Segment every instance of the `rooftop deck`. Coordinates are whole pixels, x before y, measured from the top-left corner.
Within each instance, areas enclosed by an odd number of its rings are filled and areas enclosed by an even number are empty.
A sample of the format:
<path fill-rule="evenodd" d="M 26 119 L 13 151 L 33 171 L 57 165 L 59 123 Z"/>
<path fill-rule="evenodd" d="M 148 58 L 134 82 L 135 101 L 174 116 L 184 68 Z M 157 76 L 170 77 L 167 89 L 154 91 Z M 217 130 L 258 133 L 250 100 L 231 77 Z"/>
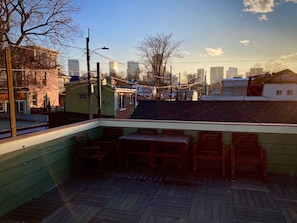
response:
<path fill-rule="evenodd" d="M 297 161 L 297 124 L 291 124 L 197 122 L 191 121 L 131 120 L 95 119 L 43 131 L 1 140 L 0 145 L 0 222 L 92 222 L 138 222 L 255 222 L 297 222 Z M 248 179 L 236 178 L 236 182 L 224 181 L 207 173 L 205 178 L 194 179 L 190 169 L 186 179 L 180 179 L 177 170 L 174 174 L 159 170 L 157 175 L 151 175 L 147 174 L 148 169 L 127 172 L 109 171 L 105 169 L 105 178 L 87 179 L 70 178 L 75 145 L 74 135 L 84 132 L 88 132 L 92 140 L 100 137 L 104 126 L 109 127 L 122 127 L 125 135 L 131 133 L 142 127 L 158 129 L 159 133 L 163 129 L 180 129 L 197 141 L 197 132 L 206 130 L 223 132 L 223 141 L 225 145 L 230 145 L 232 132 L 258 132 L 260 143 L 267 151 L 268 184 L 264 185 L 259 179 L 252 178 Z"/>
<path fill-rule="evenodd" d="M 144 170 L 130 170 L 125 172 L 107 171 L 103 178 L 73 178 L 51 189 L 0 218 L 0 222 L 121 222 L 229 222 L 297 222 L 297 178 L 283 175 L 269 175 L 267 185 L 256 179 L 239 179 L 234 182 L 226 181 L 216 177 L 210 178 L 199 177 L 195 178 L 189 176 L 183 180 L 165 171 L 155 175 L 150 175 Z"/>

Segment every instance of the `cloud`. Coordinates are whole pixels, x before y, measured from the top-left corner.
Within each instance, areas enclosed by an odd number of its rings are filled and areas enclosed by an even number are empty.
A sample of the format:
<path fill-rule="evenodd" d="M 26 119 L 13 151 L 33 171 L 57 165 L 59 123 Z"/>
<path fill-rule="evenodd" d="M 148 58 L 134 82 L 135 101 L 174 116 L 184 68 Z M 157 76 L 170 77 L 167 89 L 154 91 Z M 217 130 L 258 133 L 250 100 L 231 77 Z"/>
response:
<path fill-rule="evenodd" d="M 293 53 L 295 54 L 283 55 L 278 58 L 278 60 L 286 62 L 295 62 L 297 59 L 297 53 Z"/>
<path fill-rule="evenodd" d="M 260 16 L 258 16 L 258 19 L 261 21 L 268 21 L 268 19 L 266 15 L 267 14 L 263 14 Z"/>
<path fill-rule="evenodd" d="M 225 52 L 221 49 L 223 48 L 218 47 L 220 48 L 205 48 L 204 50 L 211 56 L 219 56 L 223 54 Z"/>
<path fill-rule="evenodd" d="M 245 12 L 260 13 L 264 13 L 273 12 L 274 10 L 274 0 L 243 0 L 244 8 L 245 6 L 244 10 Z"/>
<path fill-rule="evenodd" d="M 285 0 L 285 2 L 290 2 L 297 3 L 297 0 Z"/>
<path fill-rule="evenodd" d="M 192 54 L 188 51 L 183 51 L 183 55 L 190 55 Z"/>
<path fill-rule="evenodd" d="M 240 43 L 246 46 L 248 46 L 250 44 L 250 40 L 240 40 Z"/>
<path fill-rule="evenodd" d="M 286 55 L 282 55 L 276 59 L 274 59 L 270 61 L 267 62 L 266 66 L 266 70 L 271 73 L 276 72 L 283 70 L 287 68 L 290 69 L 290 67 L 296 67 L 297 56 L 297 52 L 295 53 Z"/>

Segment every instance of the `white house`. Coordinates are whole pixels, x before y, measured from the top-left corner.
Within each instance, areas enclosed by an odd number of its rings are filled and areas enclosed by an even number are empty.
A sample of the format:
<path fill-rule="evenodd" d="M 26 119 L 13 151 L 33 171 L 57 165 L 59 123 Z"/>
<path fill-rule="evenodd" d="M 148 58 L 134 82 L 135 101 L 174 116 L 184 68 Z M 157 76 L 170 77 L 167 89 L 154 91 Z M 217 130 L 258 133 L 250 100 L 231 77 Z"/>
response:
<path fill-rule="evenodd" d="M 297 74 L 292 71 L 288 69 L 281 71 L 274 74 L 272 74 L 271 78 L 267 80 L 264 84 L 263 89 L 263 96 L 268 97 L 266 98 L 285 100 L 297 100 Z"/>

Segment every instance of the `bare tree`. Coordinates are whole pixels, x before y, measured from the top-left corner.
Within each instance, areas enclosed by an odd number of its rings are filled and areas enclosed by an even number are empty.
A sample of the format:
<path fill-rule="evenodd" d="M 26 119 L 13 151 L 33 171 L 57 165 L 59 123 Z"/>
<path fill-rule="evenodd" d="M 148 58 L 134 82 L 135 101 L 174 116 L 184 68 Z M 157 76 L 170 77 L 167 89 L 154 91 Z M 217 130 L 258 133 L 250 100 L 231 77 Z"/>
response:
<path fill-rule="evenodd" d="M 67 38 L 78 31 L 78 27 L 72 23 L 72 14 L 78 12 L 80 9 L 75 0 L 1 0 L 0 5 L 0 41 L 3 45 L 8 44 L 17 46 L 26 45 L 41 45 L 36 43 L 41 40 L 44 46 L 46 40 L 50 43 L 49 45 L 63 42 Z"/>
<path fill-rule="evenodd" d="M 276 61 L 271 61 L 267 63 L 266 64 L 266 72 L 269 73 L 275 73 L 285 69 L 287 67 L 280 61 L 274 60 Z"/>
<path fill-rule="evenodd" d="M 177 41 L 172 39 L 172 34 L 160 33 L 154 36 L 150 35 L 145 36 L 143 40 L 139 42 L 136 48 L 140 53 L 139 55 L 142 60 L 143 64 L 147 70 L 147 73 L 152 74 L 154 82 L 156 86 L 160 86 L 166 72 L 166 66 L 172 59 L 177 57 L 181 57 L 181 53 L 179 51 L 182 41 Z"/>

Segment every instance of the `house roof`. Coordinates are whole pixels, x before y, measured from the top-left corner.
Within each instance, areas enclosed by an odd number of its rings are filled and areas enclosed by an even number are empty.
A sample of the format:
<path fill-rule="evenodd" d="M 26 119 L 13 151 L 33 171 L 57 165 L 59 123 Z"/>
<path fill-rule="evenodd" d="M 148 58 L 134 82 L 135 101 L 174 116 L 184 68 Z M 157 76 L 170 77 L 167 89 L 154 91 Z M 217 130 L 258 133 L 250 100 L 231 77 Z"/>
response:
<path fill-rule="evenodd" d="M 297 101 L 140 101 L 137 107 L 131 117 L 131 119 L 169 120 L 198 121 L 223 122 L 233 122 L 256 123 L 274 123 L 293 124 L 297 124 Z"/>
<path fill-rule="evenodd" d="M 297 74 L 292 71 L 288 69 L 284 69 L 286 70 L 281 71 L 271 75 L 271 76 L 267 81 L 267 83 L 297 83 Z"/>

